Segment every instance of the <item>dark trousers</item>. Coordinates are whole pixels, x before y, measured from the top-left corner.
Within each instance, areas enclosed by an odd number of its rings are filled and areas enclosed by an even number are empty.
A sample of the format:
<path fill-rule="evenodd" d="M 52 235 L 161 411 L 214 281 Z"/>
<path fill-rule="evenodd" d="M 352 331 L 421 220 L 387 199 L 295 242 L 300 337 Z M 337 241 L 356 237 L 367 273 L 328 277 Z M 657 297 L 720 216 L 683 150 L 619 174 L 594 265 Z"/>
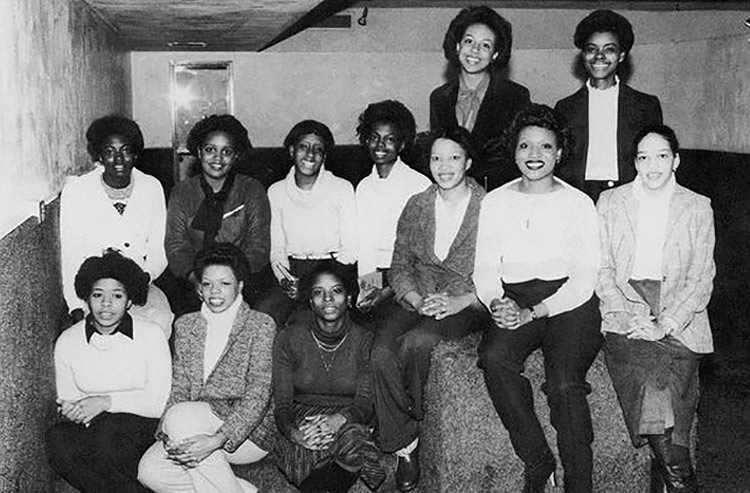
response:
<path fill-rule="evenodd" d="M 485 333 L 479 348 L 479 365 L 484 372 L 485 383 L 495 409 L 509 433 L 515 452 L 525 464 L 535 464 L 549 449 L 542 428 L 534 411 L 533 395 L 530 383 L 523 375 L 525 360 L 537 348 L 542 347 L 546 382 L 541 386 L 547 397 L 552 425 L 556 429 L 559 454 L 564 468 L 565 492 L 592 492 L 592 451 L 593 432 L 587 396 L 592 390 L 586 379 L 586 375 L 602 344 L 598 299 L 594 296 L 589 301 L 573 310 L 550 317 L 536 320 L 515 330 L 501 329 L 493 324 Z M 562 281 L 532 281 L 506 286 L 506 293 L 522 307 L 533 306 L 557 290 Z"/>
<path fill-rule="evenodd" d="M 159 420 L 126 413 L 103 413 L 95 418 L 88 427 L 70 422 L 57 423 L 46 432 L 47 453 L 52 468 L 74 487 L 84 493 L 143 493 L 149 491 L 137 481 L 138 465 L 141 457 L 154 442 L 154 434 Z"/>
<path fill-rule="evenodd" d="M 441 320 L 423 316 L 398 306 L 393 309 L 387 318 L 377 325 L 370 360 L 372 385 L 376 411 L 378 434 L 381 447 L 386 452 L 394 452 L 411 443 L 419 434 L 419 422 L 423 417 L 422 403 L 424 386 L 428 379 L 432 351 L 440 341 L 460 338 L 486 327 L 488 316 L 484 309 L 469 307 L 454 315 Z"/>

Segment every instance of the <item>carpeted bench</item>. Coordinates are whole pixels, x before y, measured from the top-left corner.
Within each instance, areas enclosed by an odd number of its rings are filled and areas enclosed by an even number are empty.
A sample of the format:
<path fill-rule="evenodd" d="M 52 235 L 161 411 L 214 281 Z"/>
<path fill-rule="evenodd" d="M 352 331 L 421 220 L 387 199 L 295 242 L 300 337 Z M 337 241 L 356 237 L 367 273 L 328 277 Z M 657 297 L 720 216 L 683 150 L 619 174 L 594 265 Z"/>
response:
<path fill-rule="evenodd" d="M 433 355 L 430 375 L 427 387 L 426 414 L 422 429 L 422 478 L 421 491 L 433 493 L 453 492 L 472 493 L 488 493 L 517 492 L 522 489 L 522 464 L 513 451 L 508 435 L 496 413 L 486 390 L 481 370 L 476 366 L 478 337 L 471 336 L 459 341 L 440 343 Z M 648 447 L 637 450 L 632 447 L 604 361 L 604 355 L 600 353 L 589 372 L 588 381 L 594 389 L 589 396 L 595 436 L 593 447 L 594 463 L 593 488 L 598 493 L 648 492 Z M 535 407 L 551 447 L 557 453 L 554 428 L 549 424 L 549 411 L 545 396 L 540 389 L 544 376 L 542 353 L 538 350 L 528 358 L 525 375 L 530 379 L 534 389 Z M 562 471 L 558 461 L 558 487 L 554 491 L 562 491 Z"/>

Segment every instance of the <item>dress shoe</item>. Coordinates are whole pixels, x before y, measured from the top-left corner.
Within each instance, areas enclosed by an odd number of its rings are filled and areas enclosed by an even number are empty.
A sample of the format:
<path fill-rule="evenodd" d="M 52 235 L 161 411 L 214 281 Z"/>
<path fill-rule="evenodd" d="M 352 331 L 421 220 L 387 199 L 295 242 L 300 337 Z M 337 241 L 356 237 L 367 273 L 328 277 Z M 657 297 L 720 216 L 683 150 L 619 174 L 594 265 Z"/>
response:
<path fill-rule="evenodd" d="M 555 487 L 555 478 L 554 474 L 556 469 L 556 461 L 551 451 L 547 450 L 546 454 L 532 464 L 526 464 L 524 470 L 524 482 L 523 493 L 544 493 L 548 482 Z"/>
<path fill-rule="evenodd" d="M 404 493 L 412 491 L 416 488 L 420 478 L 419 447 L 418 447 L 409 454 L 397 457 L 396 483 L 398 490 Z"/>

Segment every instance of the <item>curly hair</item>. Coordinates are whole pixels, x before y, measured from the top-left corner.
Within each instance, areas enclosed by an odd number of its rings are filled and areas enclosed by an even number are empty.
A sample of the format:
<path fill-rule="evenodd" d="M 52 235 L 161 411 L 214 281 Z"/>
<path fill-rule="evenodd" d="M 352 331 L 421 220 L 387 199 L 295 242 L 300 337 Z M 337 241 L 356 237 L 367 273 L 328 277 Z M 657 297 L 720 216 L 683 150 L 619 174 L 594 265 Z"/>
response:
<path fill-rule="evenodd" d="M 212 115 L 202 119 L 193 126 L 188 135 L 187 144 L 188 149 L 192 155 L 198 156 L 198 152 L 205 142 L 209 134 L 216 132 L 223 132 L 229 136 L 240 157 L 246 157 L 252 148 L 247 129 L 238 119 L 231 115 L 227 114 L 221 115 Z"/>
<path fill-rule="evenodd" d="M 215 243 L 201 250 L 195 255 L 193 271 L 197 280 L 201 279 L 204 271 L 207 267 L 215 265 L 227 266 L 231 268 L 238 282 L 248 282 L 251 270 L 248 259 L 241 249 L 232 243 Z"/>
<path fill-rule="evenodd" d="M 439 139 L 445 139 L 450 140 L 458 144 L 465 152 L 467 158 L 474 159 L 476 156 L 476 152 L 470 132 L 465 128 L 458 126 L 452 126 L 454 127 L 438 128 L 428 133 L 424 141 L 424 150 L 427 154 L 426 159 L 427 164 L 430 160 L 429 158 L 434 143 Z"/>
<path fill-rule="evenodd" d="M 507 66 L 510 59 L 512 44 L 512 24 L 488 6 L 472 6 L 462 9 L 451 22 L 444 38 L 443 45 L 444 56 L 454 68 L 460 65 L 458 58 L 456 47 L 461 41 L 467 29 L 472 25 L 479 24 L 487 26 L 495 35 L 495 51 L 498 56 L 491 64 L 491 68 L 499 70 Z"/>
<path fill-rule="evenodd" d="M 658 135 L 665 139 L 668 143 L 671 151 L 673 155 L 677 155 L 679 151 L 679 143 L 676 135 L 673 129 L 667 125 L 659 124 L 651 124 L 644 127 L 638 132 L 634 139 L 632 148 L 633 150 L 633 155 L 637 155 L 637 148 L 641 141 L 649 134 L 653 133 Z"/>
<path fill-rule="evenodd" d="M 634 35 L 631 23 L 623 16 L 611 10 L 601 9 L 592 12 L 578 23 L 574 36 L 574 45 L 578 48 L 582 50 L 592 34 L 606 32 L 614 34 L 618 40 L 621 48 L 625 53 L 629 53 L 634 43 Z"/>
<path fill-rule="evenodd" d="M 358 137 L 361 145 L 365 146 L 374 126 L 378 124 L 388 123 L 396 128 L 402 141 L 408 146 L 413 144 L 416 134 L 416 123 L 413 115 L 405 105 L 396 100 L 386 100 L 376 103 L 371 103 L 359 117 L 359 121 L 356 131 Z"/>
<path fill-rule="evenodd" d="M 313 134 L 323 139 L 326 156 L 335 144 L 334 138 L 329 128 L 324 124 L 315 120 L 304 120 L 294 125 L 285 138 L 283 144 L 285 149 L 291 146 L 295 146 L 300 139 L 307 135 Z"/>
<path fill-rule="evenodd" d="M 129 299 L 136 305 L 144 305 L 147 299 L 149 286 L 149 275 L 142 270 L 136 262 L 114 250 L 109 249 L 100 257 L 96 256 L 87 258 L 82 264 L 77 273 L 74 280 L 74 286 L 76 294 L 82 300 L 88 300 L 91 295 L 94 283 L 102 279 L 115 279 L 123 285 Z"/>
<path fill-rule="evenodd" d="M 514 162 L 515 151 L 518 141 L 518 137 L 522 130 L 528 127 L 539 127 L 550 131 L 555 134 L 557 145 L 562 151 L 560 162 L 555 166 L 555 171 L 566 164 L 573 147 L 573 136 L 564 117 L 547 105 L 537 104 L 531 104 L 517 114 L 512 123 L 506 130 L 503 136 L 503 147 L 509 158 L 507 162 Z"/>
<path fill-rule="evenodd" d="M 98 160 L 102 151 L 105 140 L 112 136 L 117 135 L 124 137 L 127 142 L 133 149 L 136 154 L 140 154 L 144 147 L 144 140 L 143 135 L 137 123 L 131 119 L 120 115 L 109 115 L 97 119 L 92 122 L 86 131 L 87 151 L 93 160 Z"/>
<path fill-rule="evenodd" d="M 332 259 L 330 260 L 320 261 L 310 272 L 303 276 L 300 282 L 300 287 L 301 299 L 306 299 L 308 300 L 312 298 L 312 290 L 314 285 L 322 275 L 330 275 L 338 280 L 343 286 L 347 295 L 355 295 L 357 288 L 357 280 L 353 269 L 349 266 L 344 265 Z"/>

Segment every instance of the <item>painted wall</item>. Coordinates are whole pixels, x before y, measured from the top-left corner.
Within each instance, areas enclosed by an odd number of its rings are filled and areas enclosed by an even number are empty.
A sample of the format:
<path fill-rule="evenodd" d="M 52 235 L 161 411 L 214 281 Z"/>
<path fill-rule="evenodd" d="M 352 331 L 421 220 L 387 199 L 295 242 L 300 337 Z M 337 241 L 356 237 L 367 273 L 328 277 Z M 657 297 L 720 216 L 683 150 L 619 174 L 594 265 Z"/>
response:
<path fill-rule="evenodd" d="M 60 190 L 66 175 L 79 173 L 91 165 L 85 150 L 85 130 L 93 118 L 112 112 L 130 112 L 129 67 L 125 53 L 118 50 L 113 32 L 80 0 L 34 0 L 12 1 L 3 0 L 0 4 L 0 58 L 2 65 L 0 72 L 0 148 L 4 149 L 0 164 L 0 237 L 36 211 L 38 202 L 50 198 Z"/>
<path fill-rule="evenodd" d="M 414 113 L 421 130 L 428 128 L 428 98 L 430 91 L 443 82 L 444 60 L 441 48 L 444 31 L 457 9 L 370 9 L 366 27 L 354 24 L 351 30 L 308 30 L 262 53 L 201 53 L 167 52 L 131 53 L 133 113 L 146 132 L 147 147 L 171 147 L 172 126 L 169 93 L 169 61 L 234 61 L 235 74 L 235 114 L 247 125 L 255 146 L 278 146 L 291 126 L 303 118 L 316 118 L 330 125 L 338 142 L 353 143 L 357 116 L 368 103 L 388 98 L 401 99 Z M 634 11 L 625 13 L 635 27 L 636 43 L 631 56 L 634 70 L 630 85 L 661 97 L 667 122 L 674 125 L 686 147 L 743 152 L 750 152 L 750 124 L 744 113 L 750 77 L 750 50 L 742 21 L 746 13 L 721 11 L 655 12 Z M 510 78 L 529 87 L 534 101 L 550 104 L 576 90 L 582 83 L 572 75 L 577 53 L 571 42 L 574 26 L 588 11 L 570 10 L 500 10 L 514 25 L 514 51 L 509 70 Z M 355 8 L 350 12 L 355 20 L 362 12 Z"/>
<path fill-rule="evenodd" d="M 53 492 L 51 473 L 44 450 L 44 433 L 55 417 L 55 391 L 52 353 L 63 310 L 59 266 L 59 200 L 53 200 L 47 207 L 47 219 L 41 223 L 35 218 L 27 219 L 40 201 L 56 194 L 62 185 L 65 175 L 83 171 L 90 166 L 85 149 L 84 132 L 93 118 L 112 112 L 129 111 L 129 65 L 125 54 L 117 49 L 114 35 L 81 0 L 1 0 L 0 6 L 0 146 L 2 150 L 0 190 L 0 361 L 3 367 L 0 373 L 0 492 Z"/>

